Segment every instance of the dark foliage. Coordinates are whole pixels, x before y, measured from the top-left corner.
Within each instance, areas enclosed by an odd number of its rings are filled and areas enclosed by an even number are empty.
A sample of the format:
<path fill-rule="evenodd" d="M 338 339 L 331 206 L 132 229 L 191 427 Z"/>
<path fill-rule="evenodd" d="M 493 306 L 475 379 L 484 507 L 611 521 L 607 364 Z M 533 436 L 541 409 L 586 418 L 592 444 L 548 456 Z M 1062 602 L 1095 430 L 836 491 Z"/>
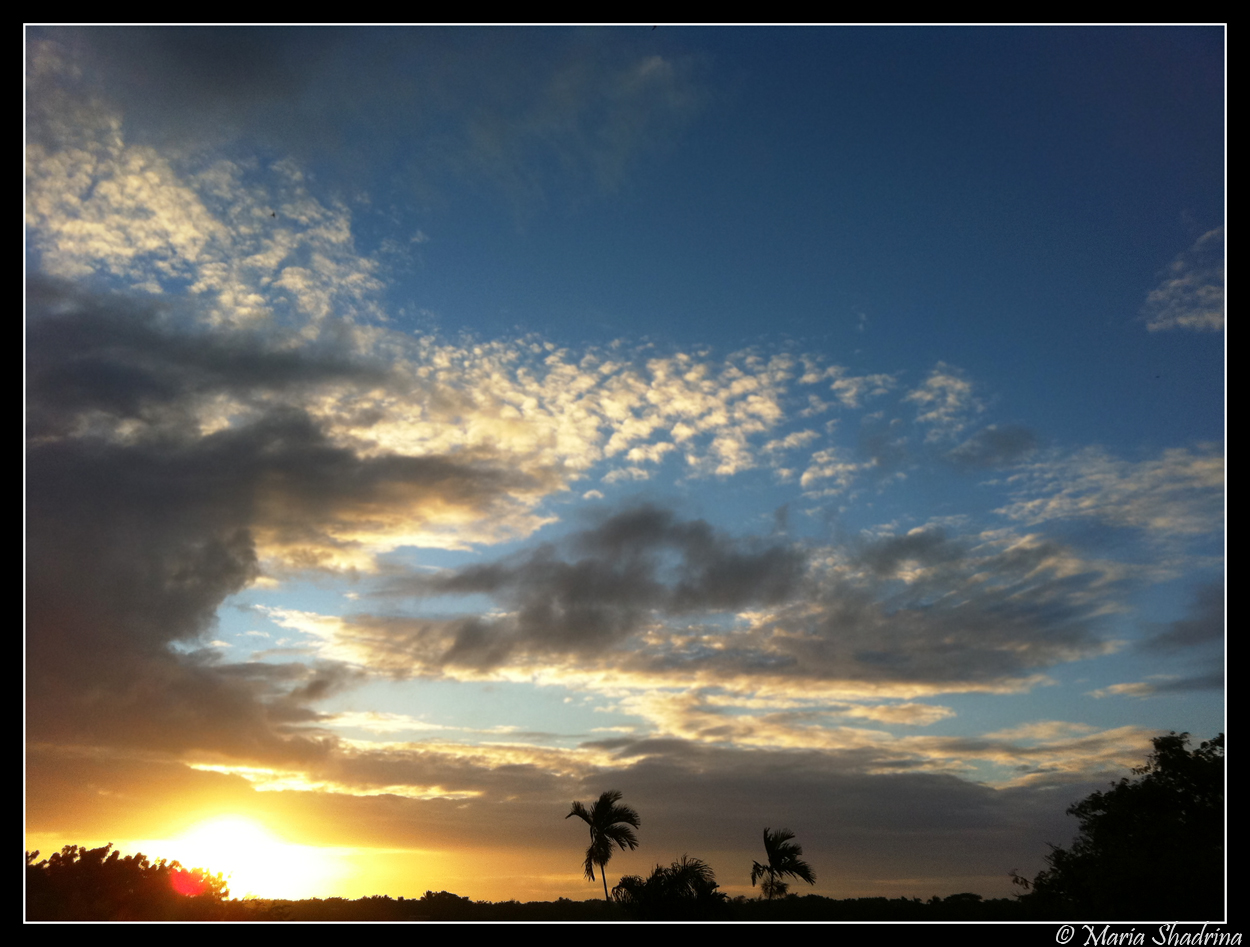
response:
<path fill-rule="evenodd" d="M 799 921 L 871 921 L 894 922 L 975 921 L 1019 921 L 1028 918 L 1024 906 L 1015 899 L 983 899 L 978 895 L 958 894 L 943 898 L 934 896 L 927 901 L 916 898 L 894 898 L 876 897 L 836 900 L 817 895 L 791 895 L 772 900 L 736 898 L 730 902 L 730 918 L 735 921 L 770 922 Z"/>
<path fill-rule="evenodd" d="M 179 920 L 221 917 L 227 891 L 224 879 L 200 869 L 184 870 L 177 861 L 152 863 L 142 853 L 122 858 L 111 844 L 95 849 L 70 845 L 47 859 L 36 862 L 39 852 L 27 853 L 26 884 L 26 917 L 30 920 Z"/>
<path fill-rule="evenodd" d="M 1224 734 L 1187 751 L 1188 733 L 1174 733 L 1154 739 L 1154 751 L 1144 766 L 1134 770 L 1137 779 L 1123 778 L 1107 792 L 1096 792 L 1066 810 L 1080 820 L 1081 832 L 1068 849 L 1054 847 L 1047 859 L 1050 867 L 1037 875 L 1031 893 L 1021 897 L 1036 915 L 1115 920 L 1197 920 L 1221 918 L 1224 912 Z"/>
<path fill-rule="evenodd" d="M 442 891 L 416 899 L 394 898 L 379 896 L 350 900 L 340 898 L 291 900 L 233 901 L 226 904 L 223 920 L 347 921 L 625 921 L 642 917 L 618 901 L 605 902 L 599 898 L 579 902 L 563 898 L 550 902 L 476 901 Z M 1024 905 L 1016 899 L 982 899 L 975 895 L 953 895 L 947 898 L 868 898 L 835 900 L 816 895 L 782 897 L 771 901 L 743 898 L 723 899 L 717 891 L 718 905 L 708 914 L 667 915 L 665 919 L 750 921 L 1016 921 L 1028 919 Z"/>
<path fill-rule="evenodd" d="M 729 918 L 728 897 L 718 889 L 713 870 L 703 860 L 684 856 L 667 867 L 658 865 L 646 880 L 638 876 L 624 876 L 612 892 L 613 899 L 627 910 L 633 918 L 644 920 L 708 920 Z"/>

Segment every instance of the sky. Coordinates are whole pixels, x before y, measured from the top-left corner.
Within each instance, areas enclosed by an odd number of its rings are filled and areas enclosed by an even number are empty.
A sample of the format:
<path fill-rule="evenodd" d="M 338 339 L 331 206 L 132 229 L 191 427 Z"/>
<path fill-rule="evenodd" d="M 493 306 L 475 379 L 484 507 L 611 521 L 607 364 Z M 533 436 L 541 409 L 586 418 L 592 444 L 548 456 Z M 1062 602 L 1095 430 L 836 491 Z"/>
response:
<path fill-rule="evenodd" d="M 1222 28 L 684 28 L 26 28 L 25 542 L 26 848 L 105 843 L 228 873 L 235 896 L 418 896 L 429 888 L 487 900 L 602 897 L 582 872 L 587 836 L 569 806 L 615 789 L 640 814 L 639 847 L 611 859 L 608 884 L 688 854 L 708 861 L 725 892 L 748 895 L 765 828 L 793 830 L 818 880 L 808 891 L 833 897 L 1011 894 L 1010 871 L 1032 876 L 1078 830 L 1066 807 L 1143 763 L 1158 734 L 1187 730 L 1198 742 L 1224 730 L 1224 34 Z"/>

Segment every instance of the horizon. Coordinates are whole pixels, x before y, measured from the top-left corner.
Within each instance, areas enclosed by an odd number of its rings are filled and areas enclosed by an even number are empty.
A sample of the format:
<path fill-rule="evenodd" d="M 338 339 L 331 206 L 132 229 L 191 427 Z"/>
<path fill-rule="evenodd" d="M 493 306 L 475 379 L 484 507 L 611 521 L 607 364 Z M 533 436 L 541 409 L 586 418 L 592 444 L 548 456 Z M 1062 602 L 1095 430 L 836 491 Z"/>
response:
<path fill-rule="evenodd" d="M 26 849 L 105 844 L 236 876 L 258 897 L 418 897 L 429 888 L 479 900 L 592 900 L 603 886 L 584 878 L 585 824 L 565 815 L 612 789 L 640 814 L 639 849 L 614 852 L 607 881 L 693 855 L 712 866 L 723 892 L 750 897 L 765 828 L 792 830 L 817 878 L 789 889 L 834 898 L 1014 894 L 1009 871 L 1032 877 L 1078 830 L 1065 808 L 1142 765 L 1159 733 L 1190 732 L 1193 746 L 1225 731 L 1224 364 L 1225 47 L 1223 27 L 644 27 L 600 28 L 26 27 Z M 229 862 L 198 865 L 176 848 Z"/>

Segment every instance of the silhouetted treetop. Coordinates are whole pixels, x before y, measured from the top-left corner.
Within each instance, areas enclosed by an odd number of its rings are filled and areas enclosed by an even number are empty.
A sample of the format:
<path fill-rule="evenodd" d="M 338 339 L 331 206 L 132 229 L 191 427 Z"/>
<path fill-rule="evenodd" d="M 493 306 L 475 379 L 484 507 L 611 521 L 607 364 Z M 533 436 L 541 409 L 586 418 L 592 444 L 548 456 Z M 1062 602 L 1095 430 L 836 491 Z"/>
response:
<path fill-rule="evenodd" d="M 684 855 L 668 867 L 658 865 L 647 879 L 632 875 L 623 877 L 612 892 L 613 899 L 627 909 L 633 917 L 643 920 L 701 920 L 722 918 L 728 915 L 727 898 L 718 888 L 713 870 L 701 859 Z"/>
<path fill-rule="evenodd" d="M 161 860 L 154 864 L 142 853 L 123 857 L 110 844 L 94 849 L 71 845 L 37 863 L 38 851 L 27 853 L 26 886 L 27 918 L 31 920 L 173 920 L 211 916 L 213 911 L 229 894 L 222 874 L 213 875 L 202 869 L 184 870 L 177 861 Z"/>
<path fill-rule="evenodd" d="M 1210 919 L 1223 916 L 1224 844 L 1224 734 L 1188 751 L 1188 733 L 1173 733 L 1153 739 L 1154 750 L 1143 767 L 1134 769 L 1135 779 L 1123 778 L 1108 791 L 1094 793 L 1066 810 L 1080 821 L 1080 833 L 1068 849 L 1052 846 L 1048 868 L 1037 875 L 1027 899 L 1042 911 L 1101 919 L 1169 920 Z"/>

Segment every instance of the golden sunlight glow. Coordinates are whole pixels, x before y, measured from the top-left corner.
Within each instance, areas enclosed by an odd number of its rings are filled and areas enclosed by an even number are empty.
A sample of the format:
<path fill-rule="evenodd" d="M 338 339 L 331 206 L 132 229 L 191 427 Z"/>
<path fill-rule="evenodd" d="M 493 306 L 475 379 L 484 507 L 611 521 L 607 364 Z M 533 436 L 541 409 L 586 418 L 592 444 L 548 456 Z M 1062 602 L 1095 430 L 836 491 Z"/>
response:
<path fill-rule="evenodd" d="M 284 841 L 253 820 L 234 816 L 222 816 L 196 824 L 179 836 L 171 839 L 138 843 L 142 850 L 160 852 L 162 856 L 177 859 L 185 868 L 203 868 L 215 874 L 220 872 L 226 876 L 231 898 L 240 898 L 249 896 L 297 899 L 335 894 L 340 881 L 353 870 L 343 850 L 293 844 Z"/>

